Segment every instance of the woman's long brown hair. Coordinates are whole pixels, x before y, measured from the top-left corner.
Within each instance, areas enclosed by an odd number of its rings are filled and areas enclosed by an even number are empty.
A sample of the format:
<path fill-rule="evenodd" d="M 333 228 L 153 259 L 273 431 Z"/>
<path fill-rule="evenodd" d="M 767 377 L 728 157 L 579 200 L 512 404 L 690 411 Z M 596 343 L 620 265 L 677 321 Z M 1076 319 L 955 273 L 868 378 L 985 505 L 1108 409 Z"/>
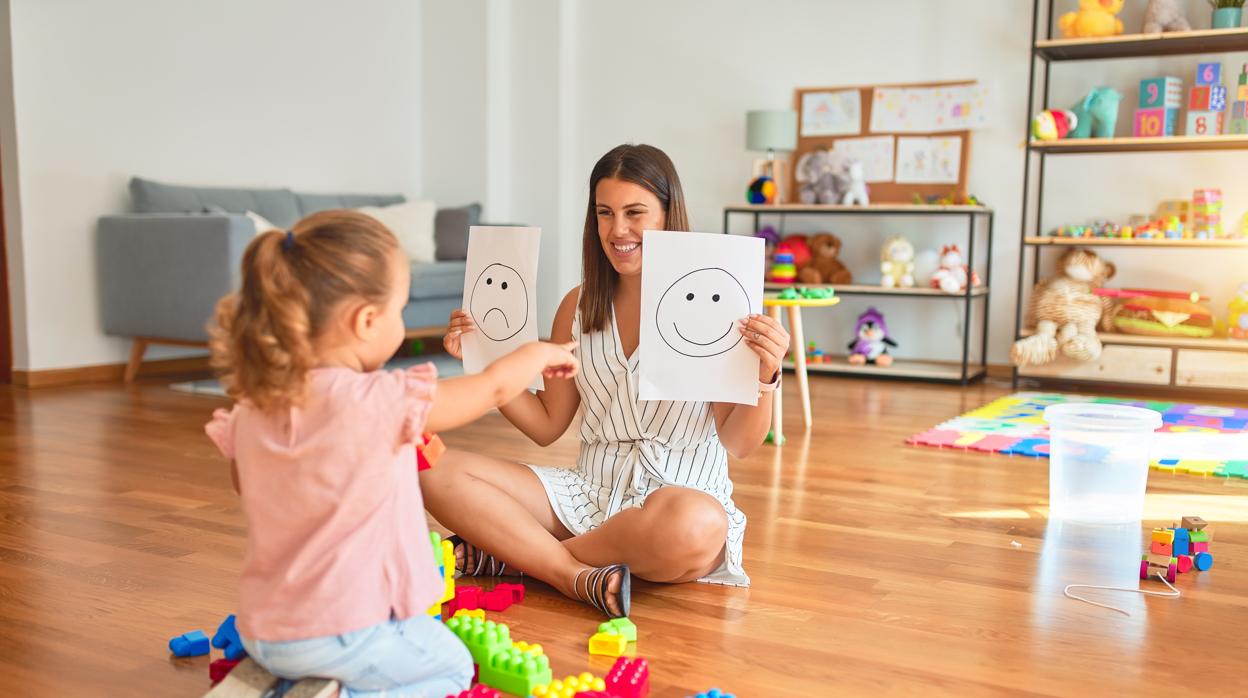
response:
<path fill-rule="evenodd" d="M 641 186 L 656 196 L 664 209 L 667 231 L 689 231 L 689 222 L 682 188 L 673 163 L 663 151 L 652 146 L 624 144 L 616 147 L 601 157 L 591 172 L 587 211 L 583 235 L 583 275 L 579 306 L 582 331 L 591 332 L 605 329 L 612 315 L 612 302 L 618 274 L 603 250 L 598 231 L 596 201 L 596 186 L 603 178 L 615 178 Z"/>

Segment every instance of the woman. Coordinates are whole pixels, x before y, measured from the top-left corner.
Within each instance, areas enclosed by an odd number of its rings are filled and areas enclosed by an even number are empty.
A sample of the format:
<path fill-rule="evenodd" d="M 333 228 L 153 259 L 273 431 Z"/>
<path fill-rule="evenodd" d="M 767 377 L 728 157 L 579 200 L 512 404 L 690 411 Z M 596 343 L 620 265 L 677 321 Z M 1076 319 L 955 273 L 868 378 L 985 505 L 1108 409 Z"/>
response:
<path fill-rule="evenodd" d="M 737 324 L 744 341 L 760 358 L 758 405 L 637 400 L 643 230 L 689 230 L 684 198 L 674 166 L 663 151 L 648 145 L 620 145 L 603 156 L 592 170 L 583 240 L 583 284 L 565 296 L 553 320 L 552 342 L 578 341 L 582 370 L 575 380 L 546 380 L 544 392 L 523 394 L 500 408 L 503 415 L 534 442 L 547 446 L 562 436 L 582 408 L 581 448 L 575 469 L 529 466 L 459 451 L 446 453 L 435 468 L 421 473 L 426 507 L 440 522 L 456 532 L 457 571 L 468 575 L 503 574 L 506 567 L 520 569 L 614 617 L 628 614 L 630 573 L 650 581 L 675 583 L 694 580 L 745 586 L 750 582 L 742 566 L 742 544 L 746 519 L 733 502 L 726 455 L 744 458 L 762 443 L 769 428 L 772 396 L 790 339 L 783 327 L 767 316 L 752 315 Z M 462 336 L 475 328 L 465 312 L 454 312 L 444 344 L 458 358 Z"/>

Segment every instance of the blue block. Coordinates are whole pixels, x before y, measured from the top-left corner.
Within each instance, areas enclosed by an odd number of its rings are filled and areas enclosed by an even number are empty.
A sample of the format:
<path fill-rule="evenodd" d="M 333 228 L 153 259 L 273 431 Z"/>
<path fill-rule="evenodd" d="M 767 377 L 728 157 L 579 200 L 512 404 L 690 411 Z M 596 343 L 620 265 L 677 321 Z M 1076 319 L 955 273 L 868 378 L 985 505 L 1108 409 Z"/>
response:
<path fill-rule="evenodd" d="M 195 630 L 173 638 L 169 642 L 169 648 L 176 657 L 188 657 L 206 655 L 210 652 L 209 639 L 202 630 Z"/>
<path fill-rule="evenodd" d="M 236 620 L 235 615 L 231 614 L 222 622 L 212 640 L 212 646 L 224 650 L 225 658 L 232 661 L 246 657 L 247 653 L 235 626 Z"/>
<path fill-rule="evenodd" d="M 1213 563 L 1213 559 L 1211 554 L 1207 552 L 1196 553 L 1194 560 L 1194 566 L 1197 570 L 1204 571 L 1210 569 Z"/>
<path fill-rule="evenodd" d="M 1219 85 L 1222 81 L 1222 65 L 1219 61 L 1209 63 L 1199 63 L 1196 73 L 1196 85 Z"/>
<path fill-rule="evenodd" d="M 1183 528 L 1174 528 L 1174 537 L 1172 554 L 1175 556 L 1190 554 L 1190 535 L 1188 530 Z"/>

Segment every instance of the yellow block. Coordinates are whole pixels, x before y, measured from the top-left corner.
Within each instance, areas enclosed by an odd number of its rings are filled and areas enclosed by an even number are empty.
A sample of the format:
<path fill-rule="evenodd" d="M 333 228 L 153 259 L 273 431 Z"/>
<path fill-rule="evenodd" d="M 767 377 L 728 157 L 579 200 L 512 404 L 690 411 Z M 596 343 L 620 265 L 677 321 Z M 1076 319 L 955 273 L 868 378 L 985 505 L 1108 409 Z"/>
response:
<path fill-rule="evenodd" d="M 535 698 L 574 698 L 576 693 L 586 691 L 606 691 L 604 680 L 588 672 L 584 672 L 577 676 L 568 676 L 561 680 L 556 680 L 548 684 L 536 686 L 531 693 Z"/>
<path fill-rule="evenodd" d="M 482 609 L 469 610 L 465 609 L 458 609 L 452 616 L 452 618 L 464 616 L 484 619 L 486 618 L 485 611 Z"/>
<path fill-rule="evenodd" d="M 623 654 L 627 645 L 627 641 L 625 637 L 619 634 L 598 632 L 594 634 L 589 640 L 589 645 L 588 650 L 590 654 L 618 657 Z"/>
<path fill-rule="evenodd" d="M 540 644 L 532 644 L 522 641 L 515 641 L 513 644 L 513 648 L 524 653 L 534 655 L 543 655 L 543 649 Z M 482 610 L 482 616 L 484 613 Z"/>
<path fill-rule="evenodd" d="M 445 603 L 451 601 L 455 595 L 455 586 L 454 582 L 455 574 L 455 564 L 454 545 L 448 540 L 443 540 L 441 543 L 442 562 L 444 574 L 444 592 L 439 603 Z"/>
<path fill-rule="evenodd" d="M 1173 544 L 1174 536 L 1174 532 L 1175 531 L 1163 528 L 1154 528 L 1151 535 L 1151 540 L 1154 542 L 1159 542 L 1165 544 Z"/>

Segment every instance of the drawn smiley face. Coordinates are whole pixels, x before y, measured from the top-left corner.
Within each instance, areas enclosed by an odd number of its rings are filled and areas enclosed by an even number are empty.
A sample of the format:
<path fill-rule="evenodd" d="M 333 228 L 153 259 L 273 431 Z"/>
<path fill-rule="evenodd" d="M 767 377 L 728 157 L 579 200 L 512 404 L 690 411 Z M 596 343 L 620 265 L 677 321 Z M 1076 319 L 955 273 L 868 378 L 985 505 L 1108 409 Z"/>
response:
<path fill-rule="evenodd" d="M 676 352 L 685 356 L 700 358 L 714 356 L 727 352 L 741 341 L 741 335 L 736 329 L 736 321 L 749 314 L 749 301 L 743 285 L 730 273 L 720 268 L 703 268 L 688 273 L 678 279 L 663 293 L 658 304 L 656 317 L 659 333 L 664 342 Z"/>
<path fill-rule="evenodd" d="M 469 311 L 483 335 L 494 341 L 504 341 L 516 335 L 528 323 L 529 301 L 527 288 L 519 273 L 514 268 L 498 263 L 494 263 L 487 266 L 478 277 L 473 287 L 469 303 Z"/>

